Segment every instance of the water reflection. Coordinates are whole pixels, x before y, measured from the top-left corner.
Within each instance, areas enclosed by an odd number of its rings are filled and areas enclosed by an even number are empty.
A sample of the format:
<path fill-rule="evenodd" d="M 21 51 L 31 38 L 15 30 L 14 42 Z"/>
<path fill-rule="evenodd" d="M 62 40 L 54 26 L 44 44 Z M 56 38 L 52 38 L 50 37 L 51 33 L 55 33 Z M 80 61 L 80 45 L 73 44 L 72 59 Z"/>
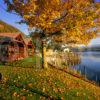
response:
<path fill-rule="evenodd" d="M 100 52 L 82 52 L 81 54 L 80 52 L 81 59 L 81 63 L 78 65 L 74 66 L 75 69 L 79 71 L 80 71 L 80 72 L 83 76 L 84 74 L 86 78 L 90 80 L 95 81 L 100 85 Z"/>

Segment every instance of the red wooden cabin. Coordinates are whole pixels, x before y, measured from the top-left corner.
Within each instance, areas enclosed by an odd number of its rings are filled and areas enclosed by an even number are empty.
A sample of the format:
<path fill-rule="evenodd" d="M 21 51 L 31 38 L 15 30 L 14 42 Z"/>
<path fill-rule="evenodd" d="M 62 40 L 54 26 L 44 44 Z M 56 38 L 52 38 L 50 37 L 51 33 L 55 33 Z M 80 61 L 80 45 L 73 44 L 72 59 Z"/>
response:
<path fill-rule="evenodd" d="M 0 60 L 3 61 L 13 61 L 25 58 L 29 56 L 30 56 L 29 50 L 30 48 L 33 54 L 34 51 L 34 46 L 33 46 L 30 38 L 28 39 L 29 38 L 24 39 L 26 38 L 20 33 L 0 33 L 1 40 L 0 41 Z"/>

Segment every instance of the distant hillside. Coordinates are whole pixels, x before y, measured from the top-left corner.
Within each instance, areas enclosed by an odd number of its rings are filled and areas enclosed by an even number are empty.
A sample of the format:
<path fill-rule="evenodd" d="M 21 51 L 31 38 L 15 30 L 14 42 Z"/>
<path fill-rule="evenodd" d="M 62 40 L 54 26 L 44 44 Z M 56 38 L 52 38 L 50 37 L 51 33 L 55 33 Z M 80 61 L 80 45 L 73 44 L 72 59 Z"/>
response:
<path fill-rule="evenodd" d="M 16 32 L 14 33 L 18 32 L 22 32 L 21 31 L 14 27 L 0 20 L 0 34 L 2 32 L 6 33 L 4 32 L 12 32 L 10 33 Z"/>

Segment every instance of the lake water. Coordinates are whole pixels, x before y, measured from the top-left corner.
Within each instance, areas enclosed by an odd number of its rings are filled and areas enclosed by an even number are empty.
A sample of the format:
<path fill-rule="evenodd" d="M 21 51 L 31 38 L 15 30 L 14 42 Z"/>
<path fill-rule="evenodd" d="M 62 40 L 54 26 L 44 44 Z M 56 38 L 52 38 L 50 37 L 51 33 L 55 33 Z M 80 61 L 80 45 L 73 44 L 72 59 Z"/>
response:
<path fill-rule="evenodd" d="M 80 71 L 82 75 L 85 75 L 87 79 L 94 81 L 96 81 L 96 83 L 100 85 L 100 52 L 84 52 L 80 53 L 81 60 L 80 64 L 75 66 L 74 68 L 79 71 Z"/>

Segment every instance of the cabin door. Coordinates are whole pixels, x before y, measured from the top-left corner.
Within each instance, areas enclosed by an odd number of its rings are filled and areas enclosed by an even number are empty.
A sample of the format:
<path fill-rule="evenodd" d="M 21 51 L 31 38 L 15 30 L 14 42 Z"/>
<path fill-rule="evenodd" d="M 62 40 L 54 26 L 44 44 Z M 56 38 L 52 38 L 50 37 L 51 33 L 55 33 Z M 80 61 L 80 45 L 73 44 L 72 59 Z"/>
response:
<path fill-rule="evenodd" d="M 0 60 L 4 62 L 9 60 L 8 47 L 7 45 L 1 45 L 0 50 Z"/>

